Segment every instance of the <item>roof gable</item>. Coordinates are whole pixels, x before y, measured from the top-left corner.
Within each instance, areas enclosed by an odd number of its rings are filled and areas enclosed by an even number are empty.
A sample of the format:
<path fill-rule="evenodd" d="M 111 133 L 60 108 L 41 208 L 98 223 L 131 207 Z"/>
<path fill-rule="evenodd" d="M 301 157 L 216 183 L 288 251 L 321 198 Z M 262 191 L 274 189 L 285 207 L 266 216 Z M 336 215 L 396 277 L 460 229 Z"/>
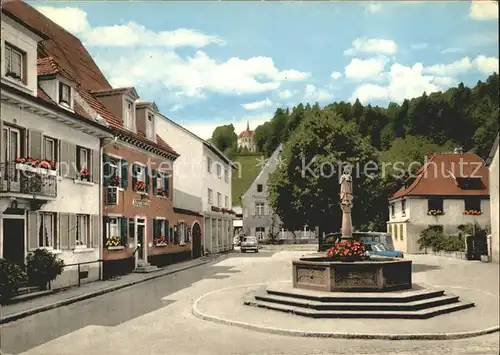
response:
<path fill-rule="evenodd" d="M 257 176 L 242 196 L 242 199 L 249 195 L 251 191 L 256 191 L 256 185 L 261 184 L 267 184 L 268 179 L 270 174 L 276 169 L 278 164 L 279 158 L 283 148 L 283 144 L 280 144 L 271 155 Z"/>

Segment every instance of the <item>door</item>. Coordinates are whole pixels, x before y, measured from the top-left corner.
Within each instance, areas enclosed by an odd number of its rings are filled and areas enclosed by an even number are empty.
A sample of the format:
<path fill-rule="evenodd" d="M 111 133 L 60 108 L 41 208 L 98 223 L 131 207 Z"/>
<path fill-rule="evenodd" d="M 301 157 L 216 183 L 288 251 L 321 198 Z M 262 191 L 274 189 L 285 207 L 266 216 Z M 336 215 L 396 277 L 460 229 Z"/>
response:
<path fill-rule="evenodd" d="M 25 236 L 24 219 L 7 219 L 3 218 L 3 258 L 4 258 L 21 266 L 24 266 L 25 262 Z"/>
<path fill-rule="evenodd" d="M 202 247 L 201 242 L 201 228 L 199 224 L 200 223 L 194 223 L 193 227 L 192 228 L 192 248 L 193 258 L 197 258 L 200 257 L 202 252 L 201 247 Z"/>
<path fill-rule="evenodd" d="M 143 224 L 137 224 L 137 238 L 138 248 L 137 253 L 139 261 L 140 260 L 145 260 L 144 256 L 145 244 L 144 246 L 145 240 L 145 225 Z"/>

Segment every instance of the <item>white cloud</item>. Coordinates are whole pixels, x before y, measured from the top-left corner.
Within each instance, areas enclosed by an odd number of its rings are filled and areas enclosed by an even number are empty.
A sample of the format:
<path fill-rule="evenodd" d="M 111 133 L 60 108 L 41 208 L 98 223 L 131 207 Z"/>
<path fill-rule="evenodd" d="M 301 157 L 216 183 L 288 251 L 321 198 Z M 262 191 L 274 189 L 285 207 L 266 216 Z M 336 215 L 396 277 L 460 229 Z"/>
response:
<path fill-rule="evenodd" d="M 333 95 L 327 90 L 323 89 L 318 89 L 315 85 L 309 84 L 305 86 L 304 93 L 304 98 L 309 101 L 312 102 L 323 102 L 332 99 Z"/>
<path fill-rule="evenodd" d="M 483 55 L 479 55 L 479 56 L 472 60 L 468 57 L 465 57 L 454 62 L 449 64 L 439 64 L 424 68 L 424 72 L 440 76 L 451 76 L 466 72 L 474 68 L 486 74 L 490 74 L 494 72 L 498 72 L 499 64 L 498 58 L 494 57 L 487 57 Z"/>
<path fill-rule="evenodd" d="M 452 77 L 448 77 L 444 76 L 446 77 L 434 77 L 432 80 L 432 82 L 438 86 L 443 87 L 449 87 L 457 85 L 459 81 L 456 79 Z"/>
<path fill-rule="evenodd" d="M 175 104 L 175 105 L 171 107 L 169 111 L 171 112 L 175 112 L 181 110 L 184 106 L 180 104 Z"/>
<path fill-rule="evenodd" d="M 451 47 L 452 48 L 447 48 L 441 51 L 440 53 L 442 54 L 446 54 L 459 53 L 464 51 L 465 50 L 461 48 Z"/>
<path fill-rule="evenodd" d="M 148 29 L 144 26 L 131 21 L 126 24 L 107 26 L 91 27 L 87 19 L 87 13 L 79 8 L 70 8 L 72 7 L 59 8 L 48 6 L 39 6 L 37 10 L 70 32 L 77 35 L 85 45 L 94 46 L 116 47 L 131 46 L 156 46 L 173 48 L 178 47 L 190 47 L 201 48 L 210 44 L 224 45 L 225 41 L 216 36 L 208 35 L 196 30 L 190 29 L 180 28 L 170 31 L 162 31 L 156 32 Z"/>
<path fill-rule="evenodd" d="M 479 55 L 474 61 L 475 66 L 476 65 L 477 69 L 486 74 L 491 74 L 494 72 L 498 73 L 499 71 L 499 60 L 498 58 L 490 57 L 486 57 L 483 55 Z"/>
<path fill-rule="evenodd" d="M 342 73 L 335 71 L 334 70 L 331 74 L 331 78 L 335 80 L 338 80 L 342 75 Z"/>
<path fill-rule="evenodd" d="M 480 0 L 471 1 L 469 15 L 471 19 L 478 20 L 493 20 L 498 18 L 498 3 L 495 1 Z"/>
<path fill-rule="evenodd" d="M 372 58 L 364 60 L 359 59 L 355 58 L 345 67 L 345 75 L 347 78 L 359 80 L 362 79 L 374 79 L 376 80 L 381 78 L 381 74 L 384 70 L 388 60 L 387 58 L 381 56 L 381 57 Z"/>
<path fill-rule="evenodd" d="M 355 39 L 352 43 L 352 47 L 344 51 L 344 55 L 354 55 L 361 52 L 364 53 L 372 53 L 391 54 L 395 54 L 397 51 L 397 45 L 394 41 L 390 40 L 382 39 L 370 39 L 365 37 Z"/>
<path fill-rule="evenodd" d="M 140 84 L 144 86 L 157 84 L 177 92 L 177 96 L 200 97 L 207 91 L 229 94 L 244 94 L 265 92 L 278 89 L 283 81 L 300 81 L 308 77 L 310 73 L 304 73 L 294 70 L 280 70 L 276 68 L 272 59 L 268 57 L 254 57 L 247 59 L 233 57 L 224 62 L 220 63 L 209 57 L 205 52 L 198 50 L 193 57 L 182 58 L 176 52 L 156 50 L 148 51 L 144 50 L 135 52 L 133 56 L 123 56 L 119 58 L 105 58 L 97 56 L 96 61 L 109 78 L 113 86 L 120 87 Z"/>
<path fill-rule="evenodd" d="M 428 48 L 428 44 L 426 43 L 417 43 L 413 44 L 409 47 L 413 50 L 422 50 Z"/>
<path fill-rule="evenodd" d="M 266 100 L 257 101 L 241 105 L 244 109 L 248 110 L 252 110 L 261 109 L 267 107 L 269 107 L 273 105 L 273 102 L 268 98 L 264 99 Z"/>
<path fill-rule="evenodd" d="M 370 13 L 377 13 L 381 11 L 382 9 L 382 5 L 380 2 L 374 1 L 370 1 L 363 4 L 364 9 L 365 7 L 365 12 Z"/>
<path fill-rule="evenodd" d="M 207 139 L 211 138 L 213 132 L 217 126 L 232 124 L 234 125 L 236 134 L 238 134 L 246 129 L 247 121 L 253 131 L 257 126 L 258 126 L 270 120 L 273 116 L 274 112 L 264 112 L 264 113 L 253 115 L 248 115 L 243 117 L 226 120 L 219 119 L 207 121 L 191 122 L 181 123 L 183 126 L 195 134 L 202 138 Z"/>
<path fill-rule="evenodd" d="M 280 91 L 278 94 L 281 99 L 286 99 L 291 97 L 298 92 L 295 91 L 293 92 L 289 90 L 283 90 L 285 91 Z"/>

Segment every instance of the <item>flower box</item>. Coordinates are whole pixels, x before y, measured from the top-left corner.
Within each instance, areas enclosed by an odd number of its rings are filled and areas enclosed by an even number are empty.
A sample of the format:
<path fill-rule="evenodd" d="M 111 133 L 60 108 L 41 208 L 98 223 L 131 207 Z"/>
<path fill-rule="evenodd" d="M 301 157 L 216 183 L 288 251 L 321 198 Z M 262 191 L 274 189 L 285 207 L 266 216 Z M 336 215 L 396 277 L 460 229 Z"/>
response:
<path fill-rule="evenodd" d="M 124 246 L 109 246 L 108 245 L 107 250 L 123 250 L 124 248 Z"/>
<path fill-rule="evenodd" d="M 40 167 L 33 166 L 28 164 L 20 163 L 16 163 L 15 167 L 16 167 L 17 170 L 35 173 L 36 174 L 43 175 L 56 176 L 57 172 L 54 170 L 49 169 Z"/>
<path fill-rule="evenodd" d="M 427 214 L 433 216 L 437 216 L 444 215 L 444 212 L 441 210 L 429 210 Z"/>
<path fill-rule="evenodd" d="M 156 247 L 163 247 L 168 246 L 168 243 L 157 243 L 153 245 Z"/>
<path fill-rule="evenodd" d="M 462 213 L 465 215 L 481 215 L 482 213 L 481 211 L 477 210 L 466 210 Z"/>
<path fill-rule="evenodd" d="M 121 238 L 118 236 L 110 236 L 112 237 L 108 237 L 105 244 L 108 249 L 113 250 L 117 250 L 115 249 L 109 249 L 112 248 L 120 247 L 120 249 L 122 249 L 124 248 Z"/>
<path fill-rule="evenodd" d="M 348 262 L 358 261 L 363 259 L 366 250 L 364 246 L 361 242 L 357 241 L 341 241 L 335 245 L 327 251 L 327 257 L 333 260 Z"/>

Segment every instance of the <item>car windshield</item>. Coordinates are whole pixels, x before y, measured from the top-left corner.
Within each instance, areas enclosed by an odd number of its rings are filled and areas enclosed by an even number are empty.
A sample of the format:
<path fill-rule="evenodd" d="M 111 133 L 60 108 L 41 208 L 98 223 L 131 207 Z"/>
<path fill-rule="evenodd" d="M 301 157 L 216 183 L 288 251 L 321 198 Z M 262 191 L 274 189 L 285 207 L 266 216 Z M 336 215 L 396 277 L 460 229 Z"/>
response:
<path fill-rule="evenodd" d="M 254 237 L 246 237 L 244 240 L 244 242 L 256 242 L 256 238 Z"/>
<path fill-rule="evenodd" d="M 373 245 L 373 249 L 377 251 L 387 251 L 386 247 L 382 244 L 381 243 Z"/>

